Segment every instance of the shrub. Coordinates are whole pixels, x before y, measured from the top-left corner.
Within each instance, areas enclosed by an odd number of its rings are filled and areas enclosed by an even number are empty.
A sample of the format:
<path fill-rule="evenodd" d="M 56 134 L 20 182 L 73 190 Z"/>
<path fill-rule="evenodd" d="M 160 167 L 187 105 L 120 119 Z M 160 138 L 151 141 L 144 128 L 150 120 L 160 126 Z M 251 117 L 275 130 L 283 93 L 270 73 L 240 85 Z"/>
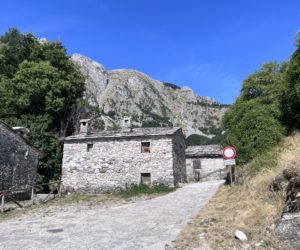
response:
<path fill-rule="evenodd" d="M 176 187 L 170 187 L 163 184 L 159 184 L 151 186 L 142 183 L 138 185 L 132 185 L 116 193 L 115 194 L 115 195 L 120 196 L 124 198 L 127 198 L 135 196 L 142 194 L 155 194 L 171 192 L 176 190 Z"/>
<path fill-rule="evenodd" d="M 169 87 L 173 89 L 182 89 L 180 87 L 174 84 L 166 82 L 163 82 L 163 84 L 167 87 Z"/>

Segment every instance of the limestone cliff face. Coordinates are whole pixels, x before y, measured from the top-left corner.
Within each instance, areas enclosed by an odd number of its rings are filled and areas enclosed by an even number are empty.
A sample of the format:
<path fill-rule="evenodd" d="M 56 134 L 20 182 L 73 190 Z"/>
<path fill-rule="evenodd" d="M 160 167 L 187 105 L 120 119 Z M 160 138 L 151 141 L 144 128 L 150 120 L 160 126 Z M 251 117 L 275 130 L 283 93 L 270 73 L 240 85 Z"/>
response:
<path fill-rule="evenodd" d="M 140 72 L 133 70 L 121 69 L 108 71 L 100 64 L 84 56 L 78 54 L 74 54 L 71 59 L 79 66 L 81 71 L 86 77 L 86 90 L 85 97 L 90 106 L 90 109 L 94 109 L 105 123 L 105 127 L 113 126 L 114 123 L 118 125 L 123 116 L 128 116 L 132 117 L 133 125 L 138 126 L 181 126 L 186 136 L 193 134 L 203 135 L 209 137 L 213 137 L 213 134 L 207 129 L 214 127 L 218 128 L 223 115 L 227 107 L 219 104 L 211 98 L 197 96 L 191 89 L 187 87 L 180 88 L 174 85 L 161 82 L 150 77 Z"/>

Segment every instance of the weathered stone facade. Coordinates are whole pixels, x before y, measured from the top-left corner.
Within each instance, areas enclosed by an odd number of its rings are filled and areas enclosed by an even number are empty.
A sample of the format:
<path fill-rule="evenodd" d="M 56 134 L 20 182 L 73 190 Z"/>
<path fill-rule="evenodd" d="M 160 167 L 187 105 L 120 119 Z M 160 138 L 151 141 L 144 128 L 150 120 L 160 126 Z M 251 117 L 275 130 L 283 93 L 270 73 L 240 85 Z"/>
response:
<path fill-rule="evenodd" d="M 206 145 L 202 146 L 192 146 L 187 148 L 186 153 L 186 161 L 187 181 L 204 181 L 224 179 L 226 176 L 226 169 L 224 165 L 224 161 L 222 157 L 221 149 L 219 145 Z"/>
<path fill-rule="evenodd" d="M 173 147 L 173 169 L 174 183 L 176 184 L 179 182 L 183 182 L 187 181 L 186 170 L 186 165 L 185 152 L 186 146 L 184 138 L 182 134 L 180 129 L 180 131 L 176 132 L 173 137 L 172 139 Z"/>
<path fill-rule="evenodd" d="M 17 190 L 24 187 L 29 186 L 35 185 L 38 160 L 39 150 L 34 147 L 22 136 L 8 126 L 4 123 L 0 121 L 0 190 Z"/>
<path fill-rule="evenodd" d="M 64 190 L 69 192 L 92 193 L 100 193 L 108 191 L 113 191 L 134 184 L 140 184 L 143 175 L 150 176 L 151 185 L 161 183 L 168 185 L 175 185 L 186 180 L 185 157 L 185 144 L 181 129 L 177 128 L 135 128 L 130 132 L 109 132 L 105 131 L 96 133 L 78 135 L 64 138 L 64 146 L 62 172 L 62 179 Z M 150 143 L 150 152 L 142 152 L 142 143 Z"/>

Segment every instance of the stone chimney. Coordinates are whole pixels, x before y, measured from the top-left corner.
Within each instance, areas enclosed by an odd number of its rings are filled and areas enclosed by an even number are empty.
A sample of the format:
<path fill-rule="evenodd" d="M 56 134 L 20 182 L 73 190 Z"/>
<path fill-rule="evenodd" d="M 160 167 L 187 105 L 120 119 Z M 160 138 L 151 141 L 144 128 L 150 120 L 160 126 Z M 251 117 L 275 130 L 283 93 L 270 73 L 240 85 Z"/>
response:
<path fill-rule="evenodd" d="M 90 133 L 91 125 L 91 120 L 89 119 L 81 119 L 80 122 L 80 129 L 79 133 L 82 134 L 86 134 L 86 135 Z"/>
<path fill-rule="evenodd" d="M 12 127 L 12 129 L 22 136 L 27 139 L 28 137 L 28 133 L 30 132 L 27 128 L 23 127 Z"/>
<path fill-rule="evenodd" d="M 122 131 L 125 132 L 129 133 L 133 131 L 132 130 L 131 117 L 124 117 L 122 121 Z"/>

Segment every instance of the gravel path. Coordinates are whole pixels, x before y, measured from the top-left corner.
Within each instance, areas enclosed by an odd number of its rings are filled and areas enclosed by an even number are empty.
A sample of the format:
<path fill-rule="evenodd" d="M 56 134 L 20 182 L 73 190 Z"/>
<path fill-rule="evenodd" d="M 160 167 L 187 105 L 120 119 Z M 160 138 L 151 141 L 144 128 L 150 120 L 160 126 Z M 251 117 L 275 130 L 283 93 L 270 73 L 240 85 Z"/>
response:
<path fill-rule="evenodd" d="M 152 249 L 154 250 L 165 249 L 166 244 L 170 244 L 176 237 L 182 228 L 214 194 L 223 181 L 211 181 L 200 183 L 188 184 L 179 189 L 175 192 L 149 200 L 140 201 L 124 205 L 114 206 L 107 208 L 101 207 L 88 207 L 83 205 L 63 207 L 54 211 L 42 212 L 37 214 L 25 215 L 18 218 L 6 220 L 0 223 L 0 249 L 126 249 L 130 250 L 139 249 Z"/>

